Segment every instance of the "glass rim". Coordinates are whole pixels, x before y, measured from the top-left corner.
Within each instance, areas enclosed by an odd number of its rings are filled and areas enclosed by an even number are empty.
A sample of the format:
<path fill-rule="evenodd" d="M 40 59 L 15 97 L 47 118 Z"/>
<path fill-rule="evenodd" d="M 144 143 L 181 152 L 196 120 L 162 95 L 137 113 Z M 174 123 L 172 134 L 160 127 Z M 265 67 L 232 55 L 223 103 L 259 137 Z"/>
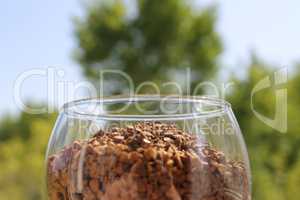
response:
<path fill-rule="evenodd" d="M 96 119 L 116 121 L 121 121 L 119 120 L 128 121 L 166 121 L 179 120 L 200 118 L 204 117 L 208 118 L 223 115 L 230 107 L 231 109 L 231 104 L 225 100 L 218 98 L 210 96 L 198 96 L 164 95 L 134 95 L 130 96 L 124 95 L 112 95 L 112 96 L 93 98 L 80 99 L 65 103 L 60 110 L 60 114 L 65 114 L 73 118 L 81 118 L 94 120 Z M 216 106 L 216 109 L 208 111 L 182 113 L 147 114 L 124 114 L 100 113 L 85 113 L 76 111 L 71 109 L 79 105 L 98 104 L 106 104 L 121 103 L 146 102 L 148 101 L 166 102 L 185 103 L 194 103 L 199 104 L 206 103 L 210 105 Z"/>

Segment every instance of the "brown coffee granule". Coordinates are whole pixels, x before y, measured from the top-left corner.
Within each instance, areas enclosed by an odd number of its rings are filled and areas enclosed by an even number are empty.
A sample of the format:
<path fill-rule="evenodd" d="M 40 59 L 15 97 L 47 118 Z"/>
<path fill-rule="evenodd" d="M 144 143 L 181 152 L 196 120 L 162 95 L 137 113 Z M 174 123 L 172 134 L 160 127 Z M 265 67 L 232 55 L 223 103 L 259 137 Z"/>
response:
<path fill-rule="evenodd" d="M 47 173 L 48 179 L 48 190 L 50 200 L 249 200 L 249 185 L 246 170 L 243 163 L 228 160 L 223 153 L 214 149 L 194 136 L 181 130 L 174 124 L 167 124 L 156 122 L 136 123 L 123 128 L 114 127 L 107 131 L 100 131 L 88 140 L 76 141 L 59 152 L 49 157 Z"/>

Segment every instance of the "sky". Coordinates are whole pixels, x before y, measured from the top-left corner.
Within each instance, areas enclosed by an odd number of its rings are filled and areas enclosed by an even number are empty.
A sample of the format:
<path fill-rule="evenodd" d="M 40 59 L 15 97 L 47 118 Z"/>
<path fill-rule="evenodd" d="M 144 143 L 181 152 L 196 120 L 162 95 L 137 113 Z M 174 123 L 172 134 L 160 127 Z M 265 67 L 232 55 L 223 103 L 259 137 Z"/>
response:
<path fill-rule="evenodd" d="M 34 69 L 50 69 L 56 72 L 59 80 L 74 82 L 83 80 L 79 66 L 72 57 L 72 52 L 76 46 L 76 42 L 73 33 L 72 16 L 82 15 L 82 1 L 76 0 L 65 0 L 61 1 L 47 0 L 42 1 L 36 0 L 19 1 L 15 0 L 1 0 L 0 5 L 0 88 L 1 95 L 0 102 L 0 114 L 19 111 L 20 109 L 14 97 L 15 87 L 22 73 Z M 242 74 L 245 70 L 245 66 L 249 61 L 250 55 L 253 51 L 267 62 L 279 66 L 289 66 L 300 60 L 300 0 L 277 1 L 265 0 L 251 0 L 246 1 L 228 0 L 223 1 L 213 0 L 198 0 L 198 5 L 204 5 L 214 3 L 218 5 L 218 14 L 217 29 L 223 39 L 224 51 L 220 60 L 224 76 L 233 72 Z M 47 100 L 47 84 L 44 76 L 32 76 L 24 81 L 20 90 L 21 99 L 32 99 L 38 102 Z M 62 101 L 53 104 L 61 107 Z"/>

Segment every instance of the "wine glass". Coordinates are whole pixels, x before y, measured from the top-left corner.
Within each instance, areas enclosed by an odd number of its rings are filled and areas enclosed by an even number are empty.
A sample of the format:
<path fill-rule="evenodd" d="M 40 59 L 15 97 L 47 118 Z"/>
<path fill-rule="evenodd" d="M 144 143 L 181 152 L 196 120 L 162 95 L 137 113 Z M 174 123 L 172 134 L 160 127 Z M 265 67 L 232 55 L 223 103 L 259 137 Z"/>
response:
<path fill-rule="evenodd" d="M 48 196 L 50 200 L 138 200 L 142 199 L 153 200 L 167 199 L 178 200 L 251 200 L 251 189 L 250 170 L 247 150 L 237 121 L 228 102 L 216 98 L 200 96 L 170 96 L 138 95 L 133 97 L 115 96 L 107 98 L 78 100 L 65 104 L 58 117 L 49 142 L 46 156 Z"/>

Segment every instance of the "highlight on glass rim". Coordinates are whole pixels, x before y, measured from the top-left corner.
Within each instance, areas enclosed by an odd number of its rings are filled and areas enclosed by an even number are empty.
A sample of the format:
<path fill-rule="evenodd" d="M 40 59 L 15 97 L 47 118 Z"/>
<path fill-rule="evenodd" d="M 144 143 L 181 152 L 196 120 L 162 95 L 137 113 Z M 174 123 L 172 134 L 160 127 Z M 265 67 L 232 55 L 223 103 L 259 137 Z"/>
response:
<path fill-rule="evenodd" d="M 2 96 L 0 100 L 0 200 L 182 200 L 298 200 L 300 193 L 300 134 L 299 126 L 300 96 L 299 11 L 300 2 L 291 0 L 275 2 L 253 0 L 244 2 L 209 0 L 90 0 L 42 1 L 32 0 L 21 2 L 11 1 L 1 2 L 0 55 L 1 77 L 0 81 Z"/>

